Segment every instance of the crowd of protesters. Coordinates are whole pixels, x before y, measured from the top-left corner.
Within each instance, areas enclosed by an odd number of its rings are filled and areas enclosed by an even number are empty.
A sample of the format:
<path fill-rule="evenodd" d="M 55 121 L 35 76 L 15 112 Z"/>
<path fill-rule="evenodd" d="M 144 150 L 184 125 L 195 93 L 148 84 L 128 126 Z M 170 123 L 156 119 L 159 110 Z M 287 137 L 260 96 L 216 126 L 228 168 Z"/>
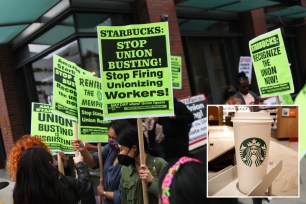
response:
<path fill-rule="evenodd" d="M 148 204 L 167 203 L 184 203 L 191 199 L 199 202 L 206 198 L 206 171 L 204 167 L 204 163 L 194 158 L 190 157 L 188 149 L 188 133 L 194 120 L 193 115 L 184 104 L 174 98 L 174 116 L 170 117 L 149 118 L 143 119 L 144 155 L 145 163 L 141 163 L 137 126 L 135 120 L 115 120 L 110 123 L 108 130 L 108 143 L 102 147 L 103 177 L 98 186 L 94 186 L 90 181 L 89 167 L 93 169 L 99 168 L 99 157 L 98 152 L 92 152 L 95 147 L 86 145 L 80 140 L 73 140 L 72 145 L 73 149 L 79 153 L 73 158 L 77 176 L 66 176 L 58 170 L 56 158 L 52 157 L 50 150 L 41 139 L 30 135 L 23 136 L 16 142 L 8 157 L 7 164 L 8 175 L 15 183 L 12 197 L 14 204 L 48 204 L 54 203 L 61 204 L 72 203 L 93 204 L 98 203 L 113 204 L 142 204 L 147 198 Z M 67 165 L 66 156 L 61 153 L 59 158 Z M 147 197 L 143 198 L 143 190 L 142 185 L 146 185 Z M 92 192 L 92 188 L 97 188 L 98 200 Z M 179 202 L 181 196 L 186 197 Z M 182 189 L 187 193 L 181 194 Z"/>
<path fill-rule="evenodd" d="M 145 163 L 141 162 L 136 119 L 115 120 L 110 123 L 108 129 L 108 142 L 99 152 L 97 146 L 90 144 L 85 144 L 80 140 L 72 140 L 72 149 L 78 153 L 73 157 L 74 163 L 72 169 L 76 170 L 77 175 L 69 174 L 65 176 L 56 167 L 58 161 L 50 154 L 50 150 L 41 139 L 30 135 L 23 136 L 16 142 L 9 155 L 7 162 L 7 172 L 12 180 L 16 181 L 12 196 L 14 204 L 47 204 L 51 203 L 64 204 L 68 203 L 96 204 L 143 204 L 145 199 L 147 199 L 149 204 L 192 203 L 238 203 L 238 199 L 207 199 L 206 194 L 206 184 L 207 180 L 206 169 L 206 161 L 201 161 L 189 155 L 189 132 L 194 119 L 193 115 L 183 103 L 174 98 L 174 116 L 166 117 L 146 118 L 142 120 L 144 157 Z M 248 89 L 248 79 L 244 73 L 239 73 L 237 79 L 237 89 L 232 86 L 225 91 L 224 98 L 226 104 L 249 104 L 258 103 L 259 97 Z M 96 187 L 91 181 L 88 168 L 95 169 L 99 168 L 99 155 L 102 160 L 102 169 L 103 175 Z M 59 153 L 61 159 L 67 168 L 66 157 L 63 153 Z M 144 185 L 145 186 L 147 198 L 143 197 Z M 261 199 L 256 199 L 252 201 L 261 203 Z M 92 188 L 97 189 L 95 195 Z"/>

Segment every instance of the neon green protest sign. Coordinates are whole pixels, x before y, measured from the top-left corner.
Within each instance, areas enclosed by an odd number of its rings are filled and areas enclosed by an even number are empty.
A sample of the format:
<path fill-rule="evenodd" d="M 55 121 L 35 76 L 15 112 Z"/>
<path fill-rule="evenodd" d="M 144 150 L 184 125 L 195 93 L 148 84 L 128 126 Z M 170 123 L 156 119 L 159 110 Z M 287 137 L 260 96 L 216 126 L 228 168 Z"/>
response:
<path fill-rule="evenodd" d="M 103 118 L 102 104 L 102 100 L 101 79 L 93 76 L 76 74 L 75 80 L 76 84 L 77 94 L 78 119 L 79 137 L 82 141 L 87 142 L 108 142 L 108 125 L 111 121 L 105 121 Z"/>
<path fill-rule="evenodd" d="M 53 55 L 53 108 L 54 113 L 59 114 L 74 120 L 77 120 L 77 91 L 76 91 L 74 78 L 76 73 L 91 75 L 91 73 L 77 66 L 76 64 L 56 55 Z"/>
<path fill-rule="evenodd" d="M 294 103 L 295 105 L 299 105 L 299 124 L 300 132 L 299 136 L 300 150 L 300 158 L 302 159 L 306 154 L 306 126 L 304 125 L 306 121 L 306 85 L 304 85 L 304 86 L 299 93 L 295 99 Z"/>
<path fill-rule="evenodd" d="M 174 114 L 173 107 L 172 78 L 171 80 L 171 65 L 168 24 L 167 22 L 161 22 L 157 23 L 142 24 L 123 26 L 98 26 L 98 38 L 100 61 L 100 65 L 102 80 L 103 105 L 104 117 L 106 120 L 111 119 L 134 118 L 147 117 L 170 116 Z"/>
<path fill-rule="evenodd" d="M 263 97 L 273 96 L 289 94 L 294 92 L 294 87 L 293 83 L 290 69 L 285 48 L 280 28 L 275 30 L 256 37 L 249 42 L 249 47 L 259 88 L 260 94 Z"/>
<path fill-rule="evenodd" d="M 293 100 L 290 94 L 288 94 L 280 96 L 282 101 L 284 102 L 282 103 L 288 105 L 293 104 Z"/>
<path fill-rule="evenodd" d="M 72 120 L 68 119 L 56 114 L 53 114 L 53 109 L 52 105 L 32 102 L 32 107 L 31 130 L 31 135 L 37 137 L 41 138 L 49 148 L 53 151 L 61 151 L 68 154 L 70 153 L 74 153 L 71 142 L 73 138 L 74 140 L 73 133 L 73 124 Z"/>
<path fill-rule="evenodd" d="M 181 89 L 182 87 L 182 69 L 181 71 L 182 61 L 181 56 L 171 56 L 171 62 L 172 78 L 172 83 L 173 89 Z"/>

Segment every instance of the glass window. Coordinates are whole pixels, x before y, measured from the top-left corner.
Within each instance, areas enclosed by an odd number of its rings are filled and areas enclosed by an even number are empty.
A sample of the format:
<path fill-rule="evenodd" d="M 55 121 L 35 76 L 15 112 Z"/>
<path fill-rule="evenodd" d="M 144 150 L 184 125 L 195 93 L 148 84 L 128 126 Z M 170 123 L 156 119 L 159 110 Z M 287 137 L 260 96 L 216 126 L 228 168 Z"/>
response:
<path fill-rule="evenodd" d="M 83 64 L 84 69 L 85 69 L 95 74 L 95 76 L 100 77 L 99 62 L 99 58 L 98 45 L 97 38 L 81 38 L 79 39 L 80 47 L 80 52 Z"/>
<path fill-rule="evenodd" d="M 17 52 L 18 65 L 24 62 L 30 58 L 33 57 L 61 41 L 75 33 L 73 17 L 71 14 L 70 16 L 61 22 L 60 22 L 43 34 L 29 43 L 21 47 Z"/>
<path fill-rule="evenodd" d="M 75 14 L 76 26 L 77 32 L 88 33 L 97 33 L 97 26 L 102 25 L 109 26 L 114 25 L 114 26 L 131 24 L 133 22 L 131 16 L 132 15 L 124 14 L 119 14 L 107 13 L 103 14 L 91 13 L 77 13 Z"/>
<path fill-rule="evenodd" d="M 190 65 L 190 69 L 188 71 L 190 78 L 192 90 L 193 94 L 200 94 L 204 93 L 208 99 L 209 103 L 222 104 L 224 103 L 223 95 L 226 87 L 230 85 L 235 85 L 233 79 L 238 72 L 239 53 L 238 49 L 234 49 L 230 52 L 228 52 L 228 48 L 236 48 L 237 41 L 233 40 L 233 41 L 222 38 L 214 38 L 206 39 L 198 37 L 189 37 L 187 43 L 188 48 L 188 53 L 186 56 L 191 64 Z"/>
<path fill-rule="evenodd" d="M 110 15 L 108 14 L 103 14 L 85 13 L 77 13 L 76 15 L 75 13 L 76 24 L 76 28 L 78 32 L 89 32 L 96 33 L 97 31 L 97 26 L 100 25 L 111 25 L 110 18 L 109 19 Z"/>
<path fill-rule="evenodd" d="M 65 46 L 51 53 L 43 58 L 38 60 L 33 63 L 32 62 L 32 67 L 34 76 L 34 80 L 36 88 L 39 101 L 39 102 L 44 103 L 50 103 L 51 101 L 53 86 L 53 54 L 56 54 L 62 57 L 79 65 L 81 64 L 78 47 L 77 45 L 77 41 L 73 41 Z"/>
<path fill-rule="evenodd" d="M 74 34 L 78 34 L 79 37 L 86 32 L 86 36 L 93 36 L 89 37 L 79 38 L 72 42 L 58 49 L 38 60 L 37 60 L 30 64 L 32 68 L 36 91 L 39 99 L 38 101 L 42 103 L 50 103 L 51 101 L 53 85 L 53 54 L 56 54 L 68 60 L 89 71 L 94 72 L 96 76 L 100 76 L 99 65 L 99 55 L 97 39 L 95 36 L 97 35 L 97 25 L 125 25 L 133 23 L 131 15 L 125 14 L 106 14 L 84 13 L 76 13 L 74 17 L 71 15 L 63 21 L 49 29 L 48 31 L 32 41 L 27 45 L 22 47 L 17 51 L 19 56 L 18 60 L 24 61 L 22 63 L 18 62 L 20 66 L 27 60 L 41 52 L 47 52 L 49 48 L 52 49 L 52 46 L 56 45 Z"/>
<path fill-rule="evenodd" d="M 61 41 L 74 33 L 75 33 L 73 19 L 72 15 L 67 18 L 58 24 L 53 27 L 45 33 L 31 42 L 29 44 L 29 48 L 31 54 L 32 52 L 31 56 L 33 56 L 44 50 L 57 43 Z M 31 47 L 35 47 L 41 47 L 42 49 L 37 52 L 35 51 L 37 50 L 31 50 Z"/>

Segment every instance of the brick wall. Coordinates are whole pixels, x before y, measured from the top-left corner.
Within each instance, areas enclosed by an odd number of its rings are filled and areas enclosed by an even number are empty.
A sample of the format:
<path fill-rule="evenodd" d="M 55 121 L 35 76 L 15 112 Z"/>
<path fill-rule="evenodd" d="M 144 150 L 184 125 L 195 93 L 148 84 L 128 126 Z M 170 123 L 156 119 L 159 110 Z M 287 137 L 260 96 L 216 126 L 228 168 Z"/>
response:
<path fill-rule="evenodd" d="M 19 98 L 17 92 L 16 82 L 15 75 L 15 71 L 12 64 L 12 57 L 11 50 L 10 46 L 6 45 L 0 45 L 0 121 L 2 136 L 3 137 L 6 154 L 9 153 L 15 141 L 25 133 L 24 128 L 21 111 L 20 109 Z"/>
<path fill-rule="evenodd" d="M 263 7 L 259 9 L 257 9 L 250 11 L 242 13 L 240 17 L 241 17 L 242 20 L 241 20 L 244 32 L 245 39 L 244 40 L 244 46 L 245 44 L 247 51 L 248 49 L 248 42 L 255 37 L 262 34 L 267 32 L 267 26 L 264 11 Z"/>
<path fill-rule="evenodd" d="M 171 55 L 176 55 L 182 57 L 182 89 L 174 90 L 174 94 L 177 98 L 181 98 L 186 97 L 191 95 L 191 93 L 187 70 L 184 53 L 177 17 L 174 2 L 174 0 L 137 0 L 135 6 L 136 17 L 138 22 L 141 23 L 160 22 L 163 14 L 168 14 L 169 31 L 170 43 Z"/>

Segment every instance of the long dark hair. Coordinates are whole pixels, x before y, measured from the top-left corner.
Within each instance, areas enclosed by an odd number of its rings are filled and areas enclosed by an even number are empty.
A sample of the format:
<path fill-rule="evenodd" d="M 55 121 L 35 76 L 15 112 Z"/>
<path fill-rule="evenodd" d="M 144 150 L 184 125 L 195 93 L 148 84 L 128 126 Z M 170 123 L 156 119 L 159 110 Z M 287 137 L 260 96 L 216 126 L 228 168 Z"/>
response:
<path fill-rule="evenodd" d="M 127 127 L 122 130 L 121 131 L 117 136 L 117 142 L 121 145 L 131 148 L 134 145 L 138 146 L 137 147 L 137 156 L 139 153 L 139 148 L 138 133 L 137 126 L 132 125 L 128 125 Z M 144 137 L 143 143 L 144 141 L 144 148 L 145 152 L 152 154 L 152 153 L 148 148 L 148 144 L 145 138 Z"/>
<path fill-rule="evenodd" d="M 128 121 L 129 120 L 123 119 L 119 120 L 114 120 L 109 124 L 108 129 L 110 128 L 114 129 L 115 132 L 117 136 L 119 135 L 122 130 L 132 124 Z"/>
<path fill-rule="evenodd" d="M 62 186 L 59 179 L 63 176 L 52 165 L 53 160 L 52 155 L 41 147 L 34 147 L 28 149 L 24 152 L 19 160 L 15 186 L 14 188 L 13 195 L 14 204 L 55 204 L 53 203 L 61 204 L 68 203 L 64 199 Z"/>
<path fill-rule="evenodd" d="M 242 71 L 238 73 L 236 81 L 237 85 L 240 85 L 240 81 L 243 80 L 248 80 L 248 77 L 247 77 L 245 72 Z"/>

